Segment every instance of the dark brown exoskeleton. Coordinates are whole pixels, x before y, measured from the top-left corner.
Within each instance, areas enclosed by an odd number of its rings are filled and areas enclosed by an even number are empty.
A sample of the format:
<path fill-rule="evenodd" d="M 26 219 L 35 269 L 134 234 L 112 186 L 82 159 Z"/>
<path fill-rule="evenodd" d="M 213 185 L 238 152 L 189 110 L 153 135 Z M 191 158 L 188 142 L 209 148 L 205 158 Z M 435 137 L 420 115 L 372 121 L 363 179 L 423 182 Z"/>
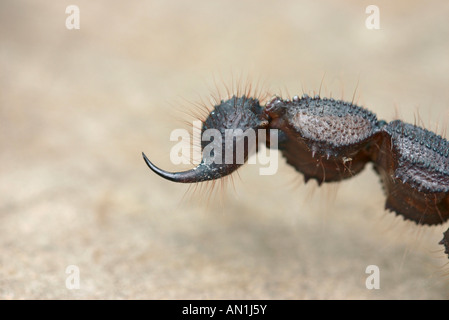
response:
<path fill-rule="evenodd" d="M 204 122 L 202 128 L 203 135 L 209 128 L 217 129 L 222 137 L 220 146 L 206 156 L 207 143 L 202 142 L 203 161 L 195 168 L 189 171 L 170 173 L 157 167 L 143 154 L 146 164 L 156 173 L 164 178 L 175 182 L 192 183 L 218 179 L 230 174 L 239 168 L 257 148 L 259 141 L 257 134 L 254 145 L 245 142 L 243 161 L 237 163 L 235 155 L 231 162 L 225 163 L 225 154 L 236 153 L 236 142 L 245 138 L 245 132 L 278 129 L 278 148 L 288 163 L 304 176 L 306 182 L 310 179 L 315 179 L 319 185 L 325 182 L 334 182 L 349 178 L 362 171 L 367 163 L 372 162 L 375 170 L 380 176 L 387 199 L 385 208 L 407 219 L 422 225 L 437 225 L 445 222 L 449 217 L 449 142 L 432 132 L 398 120 L 389 123 L 377 119 L 375 114 L 352 103 L 339 100 L 304 95 L 287 101 L 275 96 L 262 108 L 258 100 L 244 96 L 231 98 L 217 105 Z M 242 134 L 234 136 L 232 143 L 225 143 L 225 133 L 227 129 L 241 129 Z M 440 243 L 445 246 L 445 253 L 449 255 L 449 229 Z M 273 147 L 269 138 L 266 142 L 267 147 Z"/>

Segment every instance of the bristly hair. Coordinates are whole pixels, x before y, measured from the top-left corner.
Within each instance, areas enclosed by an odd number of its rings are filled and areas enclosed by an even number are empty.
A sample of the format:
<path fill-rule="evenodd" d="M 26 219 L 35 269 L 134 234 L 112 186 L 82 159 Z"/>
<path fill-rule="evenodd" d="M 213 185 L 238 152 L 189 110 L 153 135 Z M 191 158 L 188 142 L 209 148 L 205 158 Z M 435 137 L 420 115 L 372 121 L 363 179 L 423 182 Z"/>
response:
<path fill-rule="evenodd" d="M 202 126 L 215 107 L 224 101 L 232 99 L 234 97 L 248 99 L 252 98 L 259 101 L 263 106 L 271 95 L 264 81 L 259 80 L 253 81 L 250 76 L 239 75 L 238 77 L 231 75 L 230 79 L 225 80 L 221 76 L 219 82 L 213 75 L 213 86 L 209 86 L 210 95 L 206 96 L 198 95 L 195 101 L 186 98 L 182 98 L 183 102 L 174 108 L 183 116 L 177 119 L 189 132 L 191 145 L 190 150 L 194 148 L 201 148 L 201 145 L 194 145 L 192 121 L 201 121 Z M 224 202 L 229 190 L 229 184 L 234 194 L 236 194 L 234 176 L 240 177 L 237 170 L 233 173 L 217 180 L 198 182 L 189 186 L 182 200 L 187 200 L 192 201 L 199 196 L 199 201 L 209 204 L 213 201 L 220 200 L 220 202 Z M 192 166 L 195 166 L 191 152 L 191 158 L 188 159 Z"/>

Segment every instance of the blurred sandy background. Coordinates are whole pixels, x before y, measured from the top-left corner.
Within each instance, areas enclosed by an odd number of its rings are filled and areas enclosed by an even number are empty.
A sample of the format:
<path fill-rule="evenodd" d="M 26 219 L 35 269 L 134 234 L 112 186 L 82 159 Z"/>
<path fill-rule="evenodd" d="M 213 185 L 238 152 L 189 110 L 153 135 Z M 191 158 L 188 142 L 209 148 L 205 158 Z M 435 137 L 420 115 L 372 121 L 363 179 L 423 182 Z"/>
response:
<path fill-rule="evenodd" d="M 418 111 L 426 127 L 440 131 L 447 126 L 449 98 L 449 4 L 445 1 L 375 1 L 380 9 L 380 30 L 365 29 L 367 1 L 307 1 L 11 1 L 0 2 L 0 299 L 88 298 L 137 299 L 306 299 L 448 298 L 449 286 L 447 260 L 438 244 L 446 227 L 418 228 L 383 210 L 384 196 L 371 167 L 352 180 L 322 188 L 308 184 L 281 160 L 276 176 L 259 176 L 257 165 L 243 167 L 222 200 L 213 200 L 206 206 L 206 198 L 197 193 L 185 195 L 188 186 L 167 182 L 149 171 L 140 156 L 143 150 L 156 164 L 167 170 L 179 170 L 169 160 L 171 130 L 180 127 L 181 114 L 172 111 L 189 107 L 188 101 L 207 100 L 216 79 L 220 88 L 241 73 L 265 81 L 271 93 L 317 91 L 324 75 L 322 94 L 351 100 L 358 82 L 356 100 L 389 121 L 397 115 L 412 123 Z M 365 289 L 365 268 L 374 263 L 381 270 L 381 290 Z M 81 30 L 67 30 L 65 24 L 67 5 L 78 4 L 81 15 Z M 67 290 L 65 283 L 69 264 L 80 268 L 81 289 Z"/>

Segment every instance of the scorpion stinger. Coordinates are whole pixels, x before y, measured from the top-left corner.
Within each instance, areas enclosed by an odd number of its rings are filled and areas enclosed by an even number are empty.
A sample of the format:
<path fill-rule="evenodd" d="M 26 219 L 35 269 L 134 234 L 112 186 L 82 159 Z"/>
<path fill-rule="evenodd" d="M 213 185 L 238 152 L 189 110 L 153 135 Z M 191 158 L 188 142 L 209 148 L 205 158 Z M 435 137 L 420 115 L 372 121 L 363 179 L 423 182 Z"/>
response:
<path fill-rule="evenodd" d="M 173 182 L 184 183 L 193 183 L 206 181 L 219 179 L 231 173 L 237 169 L 230 165 L 226 166 L 224 165 L 218 166 L 220 165 L 207 164 L 203 161 L 196 167 L 190 170 L 179 172 L 169 172 L 159 168 L 152 163 L 146 156 L 142 151 L 142 155 L 148 167 L 154 172 L 158 175 L 168 180 Z"/>
<path fill-rule="evenodd" d="M 170 181 L 182 183 L 193 183 L 219 179 L 230 174 L 236 170 L 247 161 L 248 157 L 257 152 L 258 146 L 258 130 L 267 128 L 268 122 L 259 103 L 258 99 L 243 96 L 238 98 L 234 96 L 233 97 L 215 106 L 214 109 L 203 123 L 201 132 L 202 140 L 201 144 L 202 156 L 202 161 L 198 166 L 190 170 L 179 172 L 168 172 L 157 167 L 142 153 L 144 159 L 149 168 L 158 175 Z M 211 140 L 206 141 L 205 137 L 207 137 Z"/>

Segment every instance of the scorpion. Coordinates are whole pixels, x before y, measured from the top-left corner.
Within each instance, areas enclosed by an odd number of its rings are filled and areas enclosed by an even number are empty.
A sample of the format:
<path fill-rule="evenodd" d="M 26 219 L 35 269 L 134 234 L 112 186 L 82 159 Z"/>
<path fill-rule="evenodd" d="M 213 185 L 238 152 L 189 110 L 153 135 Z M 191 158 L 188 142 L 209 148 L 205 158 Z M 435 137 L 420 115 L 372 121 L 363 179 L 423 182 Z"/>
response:
<path fill-rule="evenodd" d="M 261 142 L 260 133 L 264 133 L 266 146 L 278 149 L 288 164 L 304 176 L 305 182 L 315 178 L 319 185 L 351 178 L 362 171 L 367 163 L 372 163 L 375 171 L 379 176 L 386 198 L 385 209 L 414 222 L 419 225 L 437 225 L 446 222 L 449 217 L 449 142 L 441 136 L 421 127 L 398 120 L 388 122 L 378 119 L 374 113 L 352 102 L 304 94 L 287 100 L 275 95 L 262 107 L 259 99 L 245 95 L 232 95 L 226 100 L 218 101 L 202 124 L 201 133 L 205 133 L 209 129 L 218 130 L 222 136 L 217 148 L 206 155 L 207 141 L 201 141 L 202 159 L 196 167 L 190 170 L 179 172 L 168 172 L 156 166 L 142 153 L 147 166 L 158 175 L 170 181 L 181 183 L 194 183 L 219 179 L 231 174 L 246 162 L 251 155 L 258 151 L 258 146 Z M 249 129 L 258 132 L 254 143 L 245 142 L 243 160 L 237 162 L 235 142 L 245 139 L 245 134 Z M 234 137 L 230 147 L 225 136 L 226 129 L 241 129 Z M 445 253 L 449 256 L 449 228 L 439 243 L 445 247 Z M 275 144 L 271 143 L 273 136 L 266 134 L 273 130 L 277 132 Z M 225 161 L 225 153 L 234 153 L 233 161 Z"/>

